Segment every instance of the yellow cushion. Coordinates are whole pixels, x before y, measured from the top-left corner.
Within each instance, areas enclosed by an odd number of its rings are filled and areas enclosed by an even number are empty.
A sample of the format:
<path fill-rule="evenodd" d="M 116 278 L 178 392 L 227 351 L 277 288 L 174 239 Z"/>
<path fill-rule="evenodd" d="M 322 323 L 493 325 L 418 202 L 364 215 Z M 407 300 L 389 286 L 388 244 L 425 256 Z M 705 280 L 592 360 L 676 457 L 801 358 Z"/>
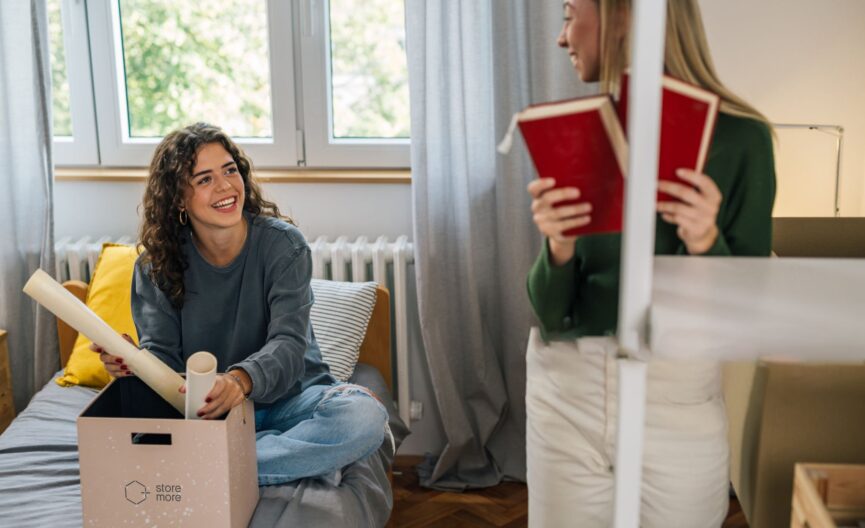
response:
<path fill-rule="evenodd" d="M 131 312 L 131 288 L 134 265 L 138 254 L 133 246 L 105 243 L 92 276 L 86 299 L 86 305 L 90 308 L 115 330 L 119 333 L 127 333 L 137 344 L 138 338 Z M 91 341 L 83 335 L 79 333 L 63 375 L 57 378 L 56 382 L 62 386 L 80 385 L 98 388 L 104 387 L 111 380 L 98 355 L 89 349 Z"/>

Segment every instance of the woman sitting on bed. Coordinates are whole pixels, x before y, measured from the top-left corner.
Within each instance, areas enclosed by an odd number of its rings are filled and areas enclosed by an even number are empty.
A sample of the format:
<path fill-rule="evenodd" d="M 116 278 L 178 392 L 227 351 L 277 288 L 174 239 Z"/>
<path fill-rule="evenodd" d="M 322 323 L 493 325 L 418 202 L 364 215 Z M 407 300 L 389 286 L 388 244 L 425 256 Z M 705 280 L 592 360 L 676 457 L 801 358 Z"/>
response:
<path fill-rule="evenodd" d="M 281 215 L 276 205 L 264 199 L 253 177 L 250 160 L 220 128 L 200 123 L 167 134 L 155 151 L 143 200 L 143 219 L 139 237 L 144 249 L 135 266 L 132 290 L 132 310 L 141 345 L 177 371 L 184 371 L 187 357 L 200 350 L 215 354 L 221 372 L 198 415 L 204 419 L 216 419 L 247 398 L 255 402 L 259 484 L 275 485 L 306 477 L 322 476 L 338 485 L 342 467 L 373 453 L 382 443 L 388 413 L 374 395 L 364 387 L 337 382 L 323 362 L 310 322 L 310 309 L 314 301 L 310 283 L 312 267 L 310 250 L 301 232 Z M 109 373 L 115 377 L 133 375 L 121 359 L 94 345 Z"/>

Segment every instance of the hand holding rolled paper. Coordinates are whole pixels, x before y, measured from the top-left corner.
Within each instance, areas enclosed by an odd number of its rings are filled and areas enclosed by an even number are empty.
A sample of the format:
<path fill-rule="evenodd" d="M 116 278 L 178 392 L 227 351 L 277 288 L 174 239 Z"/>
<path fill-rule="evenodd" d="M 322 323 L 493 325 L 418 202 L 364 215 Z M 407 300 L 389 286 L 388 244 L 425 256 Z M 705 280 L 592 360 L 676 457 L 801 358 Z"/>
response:
<path fill-rule="evenodd" d="M 234 369 L 225 374 L 217 374 L 210 391 L 204 401 L 204 406 L 199 408 L 196 414 L 199 418 L 207 420 L 220 418 L 236 406 L 241 405 L 246 398 L 246 387 L 251 387 L 251 381 L 247 373 L 241 369 Z M 186 393 L 186 386 L 181 388 L 181 392 Z M 247 381 L 241 381 L 242 377 Z"/>
<path fill-rule="evenodd" d="M 95 343 L 91 343 L 89 349 L 99 355 L 104 367 L 110 376 L 114 378 L 129 376 L 135 375 L 125 363 L 121 357 L 112 355 L 105 351 L 102 347 Z M 136 345 L 129 335 L 124 333 L 122 336 L 125 340 L 134 345 Z"/>
<path fill-rule="evenodd" d="M 190 356 L 187 362 L 186 381 L 187 379 L 185 414 L 186 419 L 197 419 L 202 418 L 198 413 L 208 402 L 207 398 L 214 385 L 216 378 L 217 361 L 214 355 L 205 351 L 200 351 Z"/>
<path fill-rule="evenodd" d="M 183 378 L 145 349 L 139 349 L 127 341 L 77 298 L 42 270 L 37 270 L 25 285 L 23 291 L 51 312 L 112 355 L 121 357 L 129 368 L 144 382 L 180 412 L 184 413 L 184 396 L 178 390 L 184 383 Z"/>

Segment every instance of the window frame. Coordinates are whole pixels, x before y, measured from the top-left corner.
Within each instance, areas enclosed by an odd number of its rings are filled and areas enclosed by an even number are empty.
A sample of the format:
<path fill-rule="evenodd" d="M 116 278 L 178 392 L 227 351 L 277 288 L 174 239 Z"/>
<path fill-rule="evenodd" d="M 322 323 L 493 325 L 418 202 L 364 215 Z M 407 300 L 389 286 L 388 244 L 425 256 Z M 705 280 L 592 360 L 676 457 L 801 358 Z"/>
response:
<path fill-rule="evenodd" d="M 125 78 L 121 76 L 124 66 L 120 28 L 120 11 L 119 0 L 91 0 L 87 2 L 90 23 L 90 39 L 92 46 L 94 91 L 97 101 L 107 101 L 96 108 L 96 116 L 99 129 L 100 165 L 108 167 L 121 167 L 148 166 L 159 138 L 129 138 L 128 112 L 126 107 Z M 292 28 L 280 26 L 276 31 L 279 20 L 291 20 L 291 6 L 287 1 L 267 0 L 267 10 L 271 98 L 272 138 L 235 138 L 237 142 L 250 156 L 258 167 L 282 167 L 297 166 L 299 158 L 294 100 L 295 96 L 294 70 L 290 61 L 281 60 L 282 57 L 293 57 Z"/>
<path fill-rule="evenodd" d="M 409 169 L 410 165 L 410 139 L 332 139 L 332 112 L 330 95 L 329 0 L 266 0 L 268 34 L 273 138 L 261 139 L 235 137 L 238 143 L 260 168 L 289 169 L 297 168 Z M 60 167 L 143 168 L 148 167 L 159 138 L 129 138 L 122 50 L 119 0 L 61 0 L 64 46 L 70 90 L 70 111 L 72 116 L 73 138 L 55 136 L 55 164 Z"/>
<path fill-rule="evenodd" d="M 299 18 L 301 26 L 300 35 L 301 46 L 302 90 L 304 105 L 303 123 L 306 165 L 310 167 L 351 167 L 410 168 L 410 139 L 336 139 L 332 137 L 332 112 L 330 90 L 331 57 L 327 50 L 330 44 L 330 0 L 301 0 Z"/>
<path fill-rule="evenodd" d="M 99 159 L 93 90 L 90 74 L 91 70 L 86 3 L 73 0 L 60 0 L 61 22 L 63 29 L 63 41 L 66 72 L 69 89 L 72 136 L 53 136 L 53 156 L 56 164 L 66 166 L 87 166 L 98 165 Z"/>

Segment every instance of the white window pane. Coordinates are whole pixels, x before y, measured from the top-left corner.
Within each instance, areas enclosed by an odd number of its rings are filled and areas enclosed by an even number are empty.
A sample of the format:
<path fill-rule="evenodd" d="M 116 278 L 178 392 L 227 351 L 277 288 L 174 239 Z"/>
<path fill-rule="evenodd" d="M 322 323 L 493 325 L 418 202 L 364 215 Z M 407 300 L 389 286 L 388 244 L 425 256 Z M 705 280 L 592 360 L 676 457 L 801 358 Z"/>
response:
<path fill-rule="evenodd" d="M 222 127 L 234 137 L 267 138 L 273 135 L 266 0 L 213 0 L 193 2 L 176 2 L 172 0 L 119 0 L 129 128 L 128 137 L 159 137 L 176 128 L 198 121 L 205 121 Z"/>
<path fill-rule="evenodd" d="M 66 65 L 61 12 L 61 0 L 47 0 L 49 27 L 49 41 L 51 56 L 51 69 L 53 97 L 53 127 L 55 136 L 72 136 L 72 122 L 70 108 L 70 93 Z"/>
<path fill-rule="evenodd" d="M 330 0 L 330 28 L 332 129 L 334 138 L 408 138 L 410 129 L 409 112 L 408 77 L 405 50 L 404 0 Z"/>

